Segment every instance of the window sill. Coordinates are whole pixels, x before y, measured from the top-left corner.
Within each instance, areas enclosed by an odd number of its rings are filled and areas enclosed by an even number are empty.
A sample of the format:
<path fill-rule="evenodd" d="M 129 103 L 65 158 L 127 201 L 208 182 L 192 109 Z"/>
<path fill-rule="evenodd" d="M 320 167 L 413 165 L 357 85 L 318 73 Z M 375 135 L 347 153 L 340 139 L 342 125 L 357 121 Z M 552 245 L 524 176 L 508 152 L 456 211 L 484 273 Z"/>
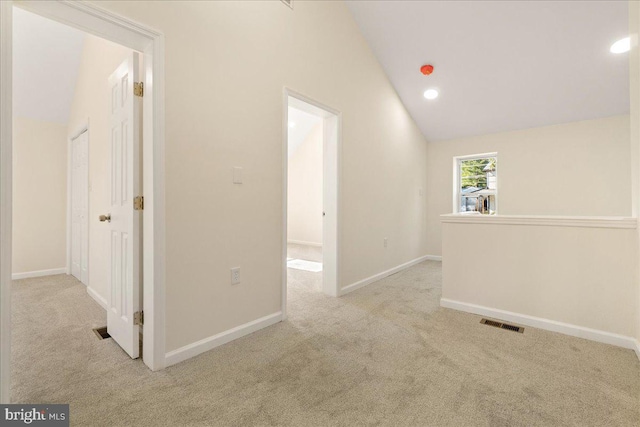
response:
<path fill-rule="evenodd" d="M 598 217 L 576 216 L 539 216 L 517 215 L 492 215 L 461 213 L 455 214 L 445 214 L 440 216 L 442 223 L 482 224 L 505 225 L 546 226 L 569 227 L 596 228 L 604 228 L 637 229 L 638 218 L 622 217 Z"/>

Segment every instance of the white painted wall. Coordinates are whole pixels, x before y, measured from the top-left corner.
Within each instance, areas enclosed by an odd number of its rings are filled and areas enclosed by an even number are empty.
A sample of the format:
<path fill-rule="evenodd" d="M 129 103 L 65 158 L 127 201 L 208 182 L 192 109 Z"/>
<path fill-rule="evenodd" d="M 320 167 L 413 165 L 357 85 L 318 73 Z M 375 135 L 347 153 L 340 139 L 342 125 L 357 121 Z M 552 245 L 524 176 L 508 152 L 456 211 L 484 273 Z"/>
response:
<path fill-rule="evenodd" d="M 12 274 L 66 268 L 67 156 L 67 128 L 64 124 L 34 120 L 21 117 L 14 117 L 13 126 L 13 226 Z"/>
<path fill-rule="evenodd" d="M 101 6 L 164 32 L 166 43 L 166 266 L 167 352 L 277 312 L 281 311 L 283 199 L 283 90 L 285 86 L 342 112 L 341 183 L 340 287 L 346 286 L 426 254 L 425 198 L 418 193 L 426 184 L 426 142 L 408 114 L 342 2 L 295 2 L 294 11 L 278 1 L 266 2 L 155 2 L 153 9 L 143 2 L 98 2 Z M 242 284 L 230 286 L 230 268 L 241 266 Z M 234 166 L 243 167 L 244 184 L 233 185 L 231 171 Z M 383 248 L 383 237 L 389 237 L 389 248 Z"/>
<path fill-rule="evenodd" d="M 453 184 L 453 157 L 489 152 L 498 152 L 498 170 L 499 214 L 506 215 L 626 216 L 631 216 L 631 180 L 629 116 L 618 116 L 608 118 L 446 141 L 428 144 L 428 251 L 432 255 L 441 255 L 442 234 L 440 215 L 452 212 Z"/>
<path fill-rule="evenodd" d="M 632 209 L 634 217 L 638 217 L 640 210 L 640 50 L 638 40 L 638 35 L 640 32 L 640 4 L 636 1 L 629 1 L 629 33 L 631 37 L 631 44 L 632 48 L 629 53 L 630 75 L 630 129 L 631 151 L 630 151 L 632 178 Z M 634 299 L 636 312 L 634 323 L 635 325 L 635 335 L 637 342 L 637 354 L 640 359 L 640 279 L 636 284 L 636 294 Z M 640 258 L 637 261 L 640 266 Z M 638 240 L 640 244 L 640 237 Z"/>
<path fill-rule="evenodd" d="M 569 324 L 628 337 L 635 336 L 635 307 L 632 302 L 637 296 L 638 264 L 637 229 L 593 228 L 560 226 L 471 224 L 443 223 L 443 291 L 442 298 Z"/>
<path fill-rule="evenodd" d="M 123 60 L 130 54 L 130 50 L 97 37 L 86 35 L 83 49 L 67 132 L 70 135 L 76 132 L 89 121 L 89 173 L 90 177 L 89 212 L 89 288 L 106 301 L 108 291 L 107 274 L 108 228 L 98 221 L 98 215 L 109 213 L 108 202 L 109 193 L 108 178 L 108 137 L 109 133 L 108 118 L 108 110 L 110 95 L 108 78 Z"/>
<path fill-rule="evenodd" d="M 314 127 L 308 136 L 291 154 L 288 160 L 288 236 L 289 242 L 322 246 L 323 220 L 322 214 L 323 206 L 323 126 L 322 122 Z"/>

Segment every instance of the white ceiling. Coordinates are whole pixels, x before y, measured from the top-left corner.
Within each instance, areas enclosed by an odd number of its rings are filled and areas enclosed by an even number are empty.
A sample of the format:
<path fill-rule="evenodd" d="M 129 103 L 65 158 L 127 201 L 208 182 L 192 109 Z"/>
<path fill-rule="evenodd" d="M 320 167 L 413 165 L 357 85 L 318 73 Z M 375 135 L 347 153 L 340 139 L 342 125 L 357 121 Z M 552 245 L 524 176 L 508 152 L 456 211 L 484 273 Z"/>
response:
<path fill-rule="evenodd" d="M 288 156 L 289 158 L 308 136 L 315 126 L 321 123 L 323 119 L 317 116 L 289 106 L 288 111 L 289 128 L 288 131 Z"/>
<path fill-rule="evenodd" d="M 13 108 L 15 116 L 67 124 L 76 83 L 84 39 L 84 34 L 80 31 L 14 7 L 14 19 L 13 36 L 14 40 L 13 55 Z"/>
<path fill-rule="evenodd" d="M 372 49 L 408 110 L 428 140 L 435 141 L 625 114 L 629 112 L 628 54 L 615 55 L 608 52 L 612 43 L 628 35 L 628 1 L 359 1 L 347 1 L 348 6 Z M 425 100 L 422 93 L 429 88 L 437 88 L 441 94 L 433 101 Z M 423 76 L 418 69 L 424 64 L 432 64 L 436 68 L 431 76 Z"/>

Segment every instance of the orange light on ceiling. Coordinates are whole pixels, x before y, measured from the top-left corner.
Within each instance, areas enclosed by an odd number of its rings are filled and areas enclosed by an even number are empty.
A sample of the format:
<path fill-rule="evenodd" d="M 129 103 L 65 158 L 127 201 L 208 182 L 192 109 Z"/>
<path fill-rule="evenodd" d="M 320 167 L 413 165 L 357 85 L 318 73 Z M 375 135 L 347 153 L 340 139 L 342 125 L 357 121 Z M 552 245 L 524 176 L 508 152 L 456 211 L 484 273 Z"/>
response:
<path fill-rule="evenodd" d="M 420 69 L 423 75 L 429 75 L 433 72 L 434 68 L 432 65 L 430 65 L 426 64 L 428 65 L 423 65 Z"/>

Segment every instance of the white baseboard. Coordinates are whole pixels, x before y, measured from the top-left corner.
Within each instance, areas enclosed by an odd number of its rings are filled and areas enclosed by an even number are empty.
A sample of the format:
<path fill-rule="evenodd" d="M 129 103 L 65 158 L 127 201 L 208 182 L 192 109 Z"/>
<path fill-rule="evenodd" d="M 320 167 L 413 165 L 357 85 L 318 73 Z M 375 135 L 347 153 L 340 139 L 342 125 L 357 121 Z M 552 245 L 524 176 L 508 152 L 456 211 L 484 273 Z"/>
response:
<path fill-rule="evenodd" d="M 87 289 L 87 293 L 100 305 L 106 310 L 107 310 L 108 304 L 106 300 L 101 296 L 92 288 L 88 286 L 85 288 Z"/>
<path fill-rule="evenodd" d="M 625 348 L 635 350 L 640 359 L 640 348 L 638 348 L 638 341 L 631 337 L 556 321 L 517 313 L 443 298 L 442 297 L 439 304 L 443 307 L 511 322 L 522 325 L 550 331 Z"/>
<path fill-rule="evenodd" d="M 278 312 L 231 329 L 215 335 L 187 345 L 175 350 L 168 352 L 165 357 L 165 366 L 167 367 L 191 358 L 229 342 L 277 323 L 283 320 L 283 316 L 282 312 Z"/>
<path fill-rule="evenodd" d="M 341 289 L 339 293 L 340 296 L 354 291 L 360 288 L 368 285 L 412 266 L 429 259 L 427 254 L 427 256 L 423 256 L 380 273 L 347 286 Z"/>
<path fill-rule="evenodd" d="M 634 350 L 639 360 L 640 360 L 640 340 L 635 340 L 635 346 Z"/>
<path fill-rule="evenodd" d="M 425 258 L 426 260 L 437 261 L 442 261 L 442 256 L 432 255 L 426 255 Z"/>
<path fill-rule="evenodd" d="M 287 242 L 291 244 L 295 244 L 302 245 L 317 247 L 322 247 L 322 243 L 310 242 L 295 240 L 288 240 Z"/>
<path fill-rule="evenodd" d="M 59 268 L 44 270 L 27 272 L 19 273 L 12 273 L 12 280 L 16 280 L 30 278 L 49 276 L 51 275 L 66 274 L 67 272 L 66 266 L 61 268 Z"/>

